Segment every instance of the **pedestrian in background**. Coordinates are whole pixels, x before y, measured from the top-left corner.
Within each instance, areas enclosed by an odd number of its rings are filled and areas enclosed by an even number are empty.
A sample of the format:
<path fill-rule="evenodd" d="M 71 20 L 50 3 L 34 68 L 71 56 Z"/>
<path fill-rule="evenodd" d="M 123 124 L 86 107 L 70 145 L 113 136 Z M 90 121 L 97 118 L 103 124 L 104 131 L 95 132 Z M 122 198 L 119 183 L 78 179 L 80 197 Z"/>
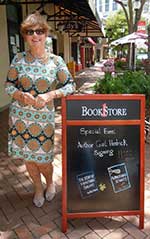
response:
<path fill-rule="evenodd" d="M 55 125 L 54 121 L 55 113 L 54 104 L 53 100 L 71 94 L 75 91 L 75 84 L 62 58 L 45 50 L 45 42 L 49 32 L 49 25 L 41 15 L 37 12 L 34 13 L 28 16 L 21 24 L 21 33 L 29 48 L 25 52 L 19 53 L 14 57 L 10 66 L 6 83 L 6 92 L 10 95 L 12 99 L 9 112 L 9 128 L 8 151 L 11 157 L 23 158 L 28 172 L 35 186 L 35 192 L 33 202 L 37 207 L 41 207 L 44 203 L 45 199 L 50 202 L 55 195 L 56 191 L 54 182 L 53 181 L 53 164 L 52 164 L 54 157 L 54 137 Z M 46 189 L 43 188 L 41 178 L 41 174 L 43 174 L 46 180 Z M 59 88 L 55 87 L 59 84 Z"/>

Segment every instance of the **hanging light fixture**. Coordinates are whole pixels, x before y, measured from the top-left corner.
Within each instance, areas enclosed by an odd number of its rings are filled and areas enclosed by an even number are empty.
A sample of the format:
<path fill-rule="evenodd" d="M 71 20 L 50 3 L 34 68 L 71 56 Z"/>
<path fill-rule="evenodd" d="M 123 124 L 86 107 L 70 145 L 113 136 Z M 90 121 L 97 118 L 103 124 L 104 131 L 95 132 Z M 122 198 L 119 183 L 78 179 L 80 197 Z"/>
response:
<path fill-rule="evenodd" d="M 61 34 L 64 30 L 64 23 L 60 22 L 57 24 L 57 29 Z"/>
<path fill-rule="evenodd" d="M 139 9 L 141 5 L 140 0 L 135 0 L 134 3 L 134 10 L 138 10 Z"/>

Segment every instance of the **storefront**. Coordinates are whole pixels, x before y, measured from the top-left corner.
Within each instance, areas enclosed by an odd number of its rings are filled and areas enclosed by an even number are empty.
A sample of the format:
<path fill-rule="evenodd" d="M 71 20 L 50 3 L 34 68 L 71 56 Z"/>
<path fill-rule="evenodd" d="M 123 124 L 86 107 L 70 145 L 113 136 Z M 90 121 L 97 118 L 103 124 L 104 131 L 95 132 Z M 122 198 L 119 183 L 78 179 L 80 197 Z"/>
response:
<path fill-rule="evenodd" d="M 91 9 L 91 1 L 82 0 L 77 2 L 76 0 L 34 0 L 36 1 L 28 0 L 23 0 L 19 1 L 15 0 L 4 0 L 0 2 L 0 22 L 2 27 L 1 32 L 2 34 L 0 40 L 0 51 L 1 55 L 4 59 L 2 63 L 3 73 L 1 70 L 0 75 L 1 79 L 3 79 L 0 86 L 1 91 L 0 102 L 0 108 L 9 103 L 9 99 L 5 94 L 2 86 L 6 78 L 7 70 L 11 60 L 16 53 L 20 51 L 23 51 L 25 47 L 23 43 L 19 32 L 20 22 L 29 14 L 37 10 L 44 15 L 52 29 L 50 35 L 52 38 L 53 48 L 53 52 L 58 55 L 62 56 L 67 64 L 73 62 L 72 67 L 73 65 L 75 71 L 78 71 L 86 66 L 89 55 L 90 53 L 90 61 L 94 60 L 91 57 L 93 50 L 93 45 L 89 43 L 91 47 L 87 47 L 86 44 L 82 45 L 83 39 L 88 37 L 100 37 L 104 35 L 99 25 L 92 9 L 95 9 L 94 2 Z"/>

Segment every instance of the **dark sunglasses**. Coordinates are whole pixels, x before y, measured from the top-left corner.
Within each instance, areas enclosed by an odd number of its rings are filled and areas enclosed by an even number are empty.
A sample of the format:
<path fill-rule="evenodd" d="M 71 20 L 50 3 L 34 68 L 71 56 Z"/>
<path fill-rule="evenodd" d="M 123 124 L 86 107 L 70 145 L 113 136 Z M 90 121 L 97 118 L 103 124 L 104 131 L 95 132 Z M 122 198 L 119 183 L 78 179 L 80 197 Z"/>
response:
<path fill-rule="evenodd" d="M 25 34 L 30 36 L 33 35 L 35 33 L 38 35 L 43 35 L 45 33 L 44 29 L 38 29 L 34 30 L 32 29 L 28 29 L 28 31 L 27 29 L 25 33 L 27 33 Z"/>

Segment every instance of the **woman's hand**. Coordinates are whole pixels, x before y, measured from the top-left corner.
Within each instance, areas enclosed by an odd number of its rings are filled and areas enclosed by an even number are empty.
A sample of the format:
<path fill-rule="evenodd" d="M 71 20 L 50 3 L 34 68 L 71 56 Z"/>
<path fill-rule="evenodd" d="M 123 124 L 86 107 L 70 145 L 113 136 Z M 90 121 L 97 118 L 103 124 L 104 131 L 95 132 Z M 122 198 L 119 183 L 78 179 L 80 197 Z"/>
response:
<path fill-rule="evenodd" d="M 29 93 L 23 93 L 23 98 L 22 96 L 23 100 L 23 103 L 26 105 L 31 105 L 31 106 L 35 104 L 35 98 Z"/>
<path fill-rule="evenodd" d="M 47 102 L 46 101 L 43 96 L 42 98 L 41 95 L 42 94 L 38 95 L 35 99 L 34 107 L 39 108 L 41 108 L 45 106 Z"/>
<path fill-rule="evenodd" d="M 36 101 L 42 101 L 40 102 L 44 101 L 45 103 L 45 104 L 49 102 L 50 101 L 52 101 L 55 97 L 56 99 L 55 95 L 56 97 L 55 91 L 52 91 L 44 94 L 40 94 L 36 97 Z"/>
<path fill-rule="evenodd" d="M 15 92 L 13 96 L 14 99 L 25 105 L 34 105 L 35 103 L 35 98 L 29 93 L 22 92 L 18 90 L 18 91 Z"/>

